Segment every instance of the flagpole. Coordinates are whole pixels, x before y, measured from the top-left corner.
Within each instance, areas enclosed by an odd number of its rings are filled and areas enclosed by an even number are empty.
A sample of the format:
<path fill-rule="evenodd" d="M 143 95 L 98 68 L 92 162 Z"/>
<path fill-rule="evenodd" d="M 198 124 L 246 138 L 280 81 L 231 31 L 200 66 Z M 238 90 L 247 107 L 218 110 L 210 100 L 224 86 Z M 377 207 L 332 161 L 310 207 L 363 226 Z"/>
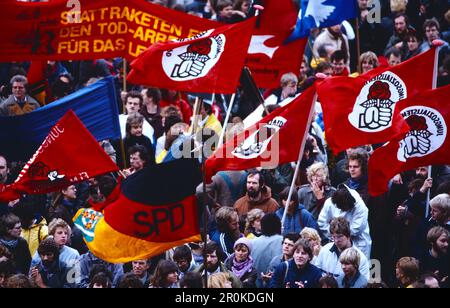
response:
<path fill-rule="evenodd" d="M 260 93 L 255 81 L 254 80 L 250 70 L 248 67 L 244 67 L 242 72 L 241 79 L 246 81 L 244 82 L 248 82 L 249 86 L 250 86 L 252 91 L 254 92 L 259 103 L 263 108 L 266 116 L 269 115 L 268 109 L 267 108 L 264 103 L 264 99 Z M 259 108 L 257 106 L 255 109 Z"/>
<path fill-rule="evenodd" d="M 430 210 L 430 203 L 431 191 L 431 187 L 430 187 L 427 192 L 427 198 L 426 205 L 425 218 L 428 218 Z M 432 170 L 432 166 L 429 166 L 428 169 L 428 178 L 431 178 Z"/>
<path fill-rule="evenodd" d="M 197 129 L 198 123 L 198 116 L 201 104 L 201 98 L 197 97 L 196 97 L 193 109 L 193 114 L 192 118 L 191 123 L 192 134 L 195 135 Z"/>
<path fill-rule="evenodd" d="M 128 165 L 126 158 L 125 148 L 122 136 L 120 138 L 120 147 L 122 159 L 124 167 L 124 169 L 127 169 Z M 123 60 L 123 91 L 126 92 L 127 92 L 127 83 L 126 79 L 127 73 L 127 61 L 124 57 Z M 126 111 L 126 102 L 122 102 L 123 112 L 125 115 Z"/>
<path fill-rule="evenodd" d="M 125 147 L 124 144 L 122 136 L 120 138 L 120 144 L 121 152 L 124 168 L 125 169 L 127 169 L 128 165 L 128 163 L 126 159 Z"/>
<path fill-rule="evenodd" d="M 282 230 L 282 234 L 284 234 L 286 215 L 287 217 L 287 211 L 291 201 L 293 192 L 294 191 L 296 179 L 298 175 L 300 169 L 300 165 L 304 152 L 304 148 L 308 134 L 310 123 L 313 113 L 315 109 L 315 105 L 317 98 L 317 92 L 314 96 L 314 98 L 310 108 L 309 115 L 304 132 L 303 139 L 301 144 L 297 163 L 296 167 L 290 188 L 286 205 L 284 209 L 283 216 L 281 222 Z"/>
<path fill-rule="evenodd" d="M 204 127 L 202 127 L 201 132 L 201 144 L 202 142 L 201 151 L 202 166 L 203 178 L 203 184 L 202 182 L 203 190 L 203 202 L 204 206 L 203 221 L 203 235 L 202 233 L 204 243 L 203 244 L 203 262 L 205 274 L 204 279 L 204 285 L 207 289 L 208 285 L 207 279 L 208 281 L 207 260 L 206 248 L 207 242 L 207 229 L 209 218 L 209 213 L 208 200 L 206 186 L 206 166 L 205 143 L 203 135 L 203 131 Z"/>
<path fill-rule="evenodd" d="M 435 41 L 437 40 L 433 41 L 433 45 L 436 46 L 434 63 L 435 63 L 433 75 L 432 85 L 432 89 L 436 89 L 437 87 L 438 66 L 439 58 L 439 53 L 441 49 L 443 44 L 440 44 L 443 42 Z M 425 218 L 428 218 L 430 210 L 431 189 L 432 188 L 429 188 L 427 194 L 426 205 Z M 432 166 L 428 166 L 428 178 L 431 178 L 432 172 Z"/>
<path fill-rule="evenodd" d="M 124 57 L 123 59 L 123 92 L 127 92 L 127 83 L 126 79 L 127 73 L 127 61 Z M 123 108 L 123 112 L 125 115 L 125 113 L 126 107 L 125 109 L 126 101 L 125 103 L 123 102 L 122 104 Z"/>
<path fill-rule="evenodd" d="M 224 122 L 223 129 L 222 129 L 217 148 L 221 147 L 223 144 L 224 139 L 225 135 L 225 131 L 230 117 L 232 108 L 235 100 L 236 94 L 237 93 L 234 93 L 231 98 L 228 108 L 226 117 Z"/>

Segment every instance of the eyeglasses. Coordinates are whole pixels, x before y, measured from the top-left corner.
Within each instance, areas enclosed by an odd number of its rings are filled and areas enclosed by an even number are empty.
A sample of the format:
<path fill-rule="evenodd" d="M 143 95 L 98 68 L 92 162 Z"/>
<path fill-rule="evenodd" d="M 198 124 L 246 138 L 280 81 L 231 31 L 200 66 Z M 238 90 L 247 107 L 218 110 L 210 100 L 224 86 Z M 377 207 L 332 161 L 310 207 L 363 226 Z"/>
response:
<path fill-rule="evenodd" d="M 345 237 L 344 235 L 340 234 L 334 234 L 336 235 L 331 235 L 331 237 L 335 242 L 335 240 L 339 240 Z"/>

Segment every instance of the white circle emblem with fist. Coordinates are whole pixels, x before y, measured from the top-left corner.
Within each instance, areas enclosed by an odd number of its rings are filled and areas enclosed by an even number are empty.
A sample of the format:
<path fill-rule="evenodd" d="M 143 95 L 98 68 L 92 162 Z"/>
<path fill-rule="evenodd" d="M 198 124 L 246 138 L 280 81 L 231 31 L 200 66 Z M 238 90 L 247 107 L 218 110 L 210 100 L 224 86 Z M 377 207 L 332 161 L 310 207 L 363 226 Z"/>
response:
<path fill-rule="evenodd" d="M 370 80 L 366 82 L 355 102 L 352 113 L 349 114 L 348 118 L 351 124 L 356 128 L 364 132 L 373 133 L 382 131 L 390 127 L 392 123 L 395 106 L 397 102 L 406 98 L 407 94 L 406 85 L 400 77 L 393 73 L 388 71 L 376 76 Z"/>
<path fill-rule="evenodd" d="M 183 46 L 167 51 L 163 53 L 162 66 L 164 71 L 169 78 L 175 81 L 187 81 L 192 80 L 206 76 L 219 60 L 224 50 L 226 39 L 225 35 L 221 34 L 213 37 L 207 37 L 196 41 L 188 45 Z M 199 36 L 210 35 L 210 31 Z"/>
<path fill-rule="evenodd" d="M 447 134 L 447 126 L 443 116 L 435 109 L 423 106 L 413 106 L 404 109 L 401 113 L 410 127 L 410 131 L 403 140 L 400 141 L 397 155 L 397 159 L 402 162 L 406 162 L 408 158 L 423 157 L 432 153 L 439 149 L 444 144 Z"/>

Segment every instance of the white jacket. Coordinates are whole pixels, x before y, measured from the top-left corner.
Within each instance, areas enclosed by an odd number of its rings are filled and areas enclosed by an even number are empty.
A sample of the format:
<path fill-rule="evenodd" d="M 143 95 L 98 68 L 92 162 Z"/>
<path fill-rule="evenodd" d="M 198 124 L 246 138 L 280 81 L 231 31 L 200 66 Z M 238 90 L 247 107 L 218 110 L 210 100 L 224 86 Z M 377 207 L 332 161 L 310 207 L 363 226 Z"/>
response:
<path fill-rule="evenodd" d="M 342 211 L 332 202 L 332 198 L 327 199 L 318 217 L 318 225 L 324 236 L 331 240 L 331 236 L 329 230 L 331 221 L 335 218 L 344 217 L 350 224 L 351 239 L 354 245 L 361 250 L 368 259 L 370 259 L 371 248 L 372 242 L 370 234 L 370 230 L 368 220 L 368 209 L 357 191 L 349 188 L 346 186 L 356 201 L 355 206 L 351 211 Z"/>
<path fill-rule="evenodd" d="M 343 275 L 341 264 L 339 261 L 339 257 L 337 254 L 337 248 L 333 243 L 329 243 L 321 248 L 320 252 L 313 264 L 326 273 L 332 275 L 336 278 L 341 275 Z M 370 265 L 369 261 L 365 256 L 363 252 L 356 247 L 352 246 L 357 250 L 360 255 L 360 260 L 359 273 L 363 276 L 368 280 L 370 279 Z"/>

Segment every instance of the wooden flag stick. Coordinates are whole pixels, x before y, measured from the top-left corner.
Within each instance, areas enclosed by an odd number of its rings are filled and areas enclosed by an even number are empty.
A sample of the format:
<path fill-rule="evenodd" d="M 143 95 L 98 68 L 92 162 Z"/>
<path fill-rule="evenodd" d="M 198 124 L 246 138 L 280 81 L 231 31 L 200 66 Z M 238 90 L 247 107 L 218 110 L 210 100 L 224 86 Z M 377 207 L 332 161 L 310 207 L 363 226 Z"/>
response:
<path fill-rule="evenodd" d="M 281 222 L 282 228 L 282 234 L 284 234 L 286 216 L 287 214 L 287 210 L 289 206 L 292 199 L 292 195 L 295 187 L 295 182 L 299 172 L 300 167 L 300 163 L 302 159 L 304 151 L 304 147 L 306 142 L 306 138 L 308 137 L 308 133 L 311 120 L 312 117 L 314 113 L 315 107 L 315 103 L 317 99 L 317 93 L 316 93 L 310 108 L 308 120 L 305 127 L 304 132 L 303 139 L 300 148 L 298 159 L 295 170 L 294 175 L 290 188 L 288 197 Z"/>
<path fill-rule="evenodd" d="M 125 92 L 127 92 L 127 83 L 126 79 L 127 75 L 127 61 L 124 57 L 123 59 L 123 87 L 122 91 Z M 122 102 L 123 110 L 123 114 L 126 114 L 126 102 Z M 121 97 L 120 98 L 121 100 Z"/>
<path fill-rule="evenodd" d="M 224 141 L 226 128 L 230 117 L 232 108 L 235 100 L 236 94 L 237 93 L 234 93 L 231 98 L 228 108 L 226 116 L 222 130 L 219 139 L 217 148 L 221 147 L 222 146 Z"/>

